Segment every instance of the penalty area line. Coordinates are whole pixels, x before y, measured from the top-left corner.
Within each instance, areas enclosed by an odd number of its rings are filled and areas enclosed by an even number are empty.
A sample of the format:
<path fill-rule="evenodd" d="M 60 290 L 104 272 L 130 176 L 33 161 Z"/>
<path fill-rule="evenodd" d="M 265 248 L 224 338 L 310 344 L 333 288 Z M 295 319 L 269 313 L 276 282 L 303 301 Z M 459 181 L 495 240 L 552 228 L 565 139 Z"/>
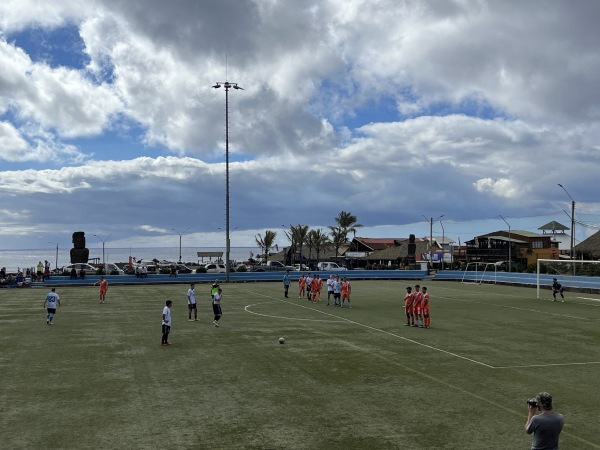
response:
<path fill-rule="evenodd" d="M 325 315 L 350 323 L 381 333 L 427 348 L 434 351 L 442 353 L 492 369 L 496 368 L 495 367 L 482 362 L 451 352 L 411 339 L 401 336 L 397 334 L 374 327 L 346 318 L 305 306 L 279 300 L 282 302 L 294 306 L 310 310 Z M 249 291 L 256 295 L 275 300 L 279 299 L 257 292 Z"/>
<path fill-rule="evenodd" d="M 503 369 L 526 368 L 539 368 L 543 367 L 564 366 L 587 365 L 600 364 L 600 361 L 592 361 L 588 362 L 583 362 L 561 363 L 538 364 L 530 365 L 524 365 L 504 366 L 500 366 L 494 368 L 496 369 Z"/>

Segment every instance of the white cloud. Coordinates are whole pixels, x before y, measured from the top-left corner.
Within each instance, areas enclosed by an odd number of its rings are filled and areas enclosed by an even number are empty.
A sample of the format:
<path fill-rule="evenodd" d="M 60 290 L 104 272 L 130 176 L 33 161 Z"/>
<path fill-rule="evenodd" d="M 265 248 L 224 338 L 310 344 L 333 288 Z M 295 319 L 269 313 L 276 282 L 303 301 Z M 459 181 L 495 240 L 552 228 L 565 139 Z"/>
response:
<path fill-rule="evenodd" d="M 576 7 L 558 2 L 423 1 L 410 3 L 382 0 L 375 7 L 363 0 L 289 2 L 152 0 L 144 2 L 97 1 L 84 8 L 76 1 L 45 2 L 10 1 L 0 4 L 0 37 L 35 25 L 48 29 L 76 23 L 91 62 L 83 71 L 37 63 L 14 43 L 0 38 L 0 159 L 16 164 L 0 173 L 0 194 L 17 196 L 32 216 L 22 222 L 56 220 L 58 227 L 101 226 L 126 237 L 141 233 L 141 241 L 182 225 L 194 227 L 195 238 L 222 239 L 217 230 L 224 222 L 224 91 L 210 88 L 217 81 L 237 81 L 246 90 L 229 92 L 232 226 L 241 230 L 259 230 L 287 223 L 330 223 L 340 209 L 350 210 L 368 225 L 415 222 L 438 211 L 462 220 L 497 216 L 498 211 L 516 216 L 561 212 L 564 193 L 552 188 L 559 182 L 569 186 L 581 204 L 593 211 L 598 202 L 592 191 L 600 158 L 597 74 L 600 64 L 597 2 L 583 1 Z M 118 144 L 124 155 L 116 157 L 109 144 L 96 147 L 80 137 L 100 137 L 139 125 L 140 141 Z"/>

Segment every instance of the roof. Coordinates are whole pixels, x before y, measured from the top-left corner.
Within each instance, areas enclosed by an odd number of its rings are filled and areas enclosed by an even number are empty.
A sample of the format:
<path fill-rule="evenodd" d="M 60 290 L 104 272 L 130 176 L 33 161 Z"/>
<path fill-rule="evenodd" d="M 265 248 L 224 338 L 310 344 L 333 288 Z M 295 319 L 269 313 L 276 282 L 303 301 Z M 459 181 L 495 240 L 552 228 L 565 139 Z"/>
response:
<path fill-rule="evenodd" d="M 387 261 L 396 260 L 399 258 L 404 258 L 408 256 L 408 240 L 397 242 L 397 245 L 392 246 L 382 250 L 372 253 L 362 259 L 374 261 L 383 260 Z M 428 244 L 426 241 L 416 240 L 415 255 L 417 257 L 423 253 L 428 253 Z"/>
<path fill-rule="evenodd" d="M 600 230 L 594 234 L 578 244 L 574 248 L 575 254 L 586 254 L 592 257 L 600 257 Z"/>
<path fill-rule="evenodd" d="M 538 230 L 549 231 L 562 231 L 569 230 L 570 228 L 556 221 L 552 221 L 538 228 Z"/>
<path fill-rule="evenodd" d="M 395 245 L 395 241 L 401 242 L 409 239 L 407 238 L 371 238 L 355 237 L 354 239 L 362 244 L 375 251 L 378 250 L 382 250 L 391 246 Z"/>

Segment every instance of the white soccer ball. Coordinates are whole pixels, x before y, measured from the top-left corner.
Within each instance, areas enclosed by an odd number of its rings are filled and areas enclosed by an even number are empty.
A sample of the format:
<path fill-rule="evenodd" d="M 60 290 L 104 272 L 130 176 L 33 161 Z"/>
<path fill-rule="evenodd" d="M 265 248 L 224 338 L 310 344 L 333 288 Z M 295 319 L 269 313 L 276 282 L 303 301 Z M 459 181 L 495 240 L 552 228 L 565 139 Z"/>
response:
<path fill-rule="evenodd" d="M 285 338 L 284 337 L 280 337 L 279 339 L 279 343 L 282 344 L 286 343 L 285 342 Z"/>

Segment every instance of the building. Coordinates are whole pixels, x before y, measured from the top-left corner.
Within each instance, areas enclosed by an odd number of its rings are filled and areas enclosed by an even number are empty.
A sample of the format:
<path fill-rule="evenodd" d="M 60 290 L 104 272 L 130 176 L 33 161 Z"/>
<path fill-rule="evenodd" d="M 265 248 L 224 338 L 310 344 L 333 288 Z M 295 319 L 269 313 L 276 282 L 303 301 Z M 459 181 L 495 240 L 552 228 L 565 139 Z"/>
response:
<path fill-rule="evenodd" d="M 515 230 L 509 231 L 502 230 L 478 236 L 471 240 L 466 242 L 467 262 L 490 262 L 509 261 L 509 255 L 513 263 L 526 266 L 536 263 L 537 259 L 558 259 L 558 243 L 552 240 L 552 234 L 539 234 L 524 230 Z"/>
<path fill-rule="evenodd" d="M 574 253 L 578 259 L 591 260 L 596 260 L 600 259 L 600 230 L 574 247 Z"/>

